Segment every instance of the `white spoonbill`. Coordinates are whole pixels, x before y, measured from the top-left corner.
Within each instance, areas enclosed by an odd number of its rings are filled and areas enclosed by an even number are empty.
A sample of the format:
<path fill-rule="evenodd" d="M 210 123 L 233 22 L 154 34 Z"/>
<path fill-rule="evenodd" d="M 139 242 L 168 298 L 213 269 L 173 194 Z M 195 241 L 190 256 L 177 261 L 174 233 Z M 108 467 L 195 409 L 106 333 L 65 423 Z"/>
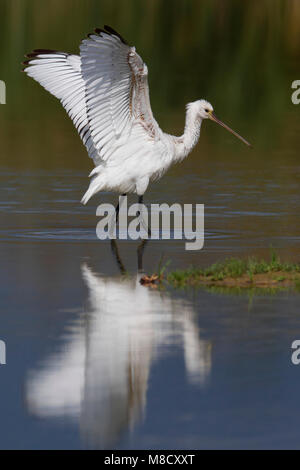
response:
<path fill-rule="evenodd" d="M 182 161 L 191 151 L 199 139 L 202 120 L 209 119 L 218 123 L 250 147 L 249 143 L 217 118 L 210 103 L 203 99 L 187 104 L 185 128 L 182 136 L 172 136 L 162 131 L 153 116 L 150 103 L 147 66 L 136 52 L 115 30 L 108 26 L 104 26 L 104 30 L 97 29 L 80 43 L 80 56 L 52 50 L 38 49 L 27 55 L 24 71 L 60 100 L 73 122 L 95 165 L 90 175 L 92 178 L 88 189 L 81 200 L 85 205 L 93 195 L 100 191 L 114 191 L 120 194 L 136 193 L 141 203 L 149 182 L 159 179 L 173 163 Z"/>

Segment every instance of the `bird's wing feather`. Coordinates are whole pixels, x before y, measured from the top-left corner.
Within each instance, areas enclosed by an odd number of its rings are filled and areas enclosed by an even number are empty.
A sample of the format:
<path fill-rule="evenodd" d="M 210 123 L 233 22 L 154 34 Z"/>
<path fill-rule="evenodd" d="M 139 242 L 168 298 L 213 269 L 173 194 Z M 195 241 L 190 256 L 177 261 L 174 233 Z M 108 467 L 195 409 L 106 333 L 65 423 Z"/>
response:
<path fill-rule="evenodd" d="M 159 138 L 159 128 L 152 114 L 149 97 L 147 68 L 140 57 L 135 51 L 135 47 L 130 47 L 119 34 L 106 25 L 104 30 L 96 29 L 94 34 L 89 35 L 87 39 L 83 40 L 80 47 L 81 69 L 86 88 L 87 113 L 93 141 L 102 161 L 115 160 L 116 155 L 126 154 L 126 148 L 131 147 L 136 136 L 136 130 L 139 125 L 144 132 L 140 142 L 140 148 L 150 140 L 155 140 Z"/>
<path fill-rule="evenodd" d="M 61 101 L 62 104 L 71 118 L 80 136 L 88 151 L 90 157 L 97 163 L 98 152 L 94 145 L 90 130 L 86 107 L 85 88 L 85 84 L 81 74 L 81 61 L 80 56 L 67 54 L 67 53 L 50 50 L 38 49 L 27 55 L 28 59 L 24 64 L 25 66 L 24 71 L 42 85 L 48 91 Z"/>
<path fill-rule="evenodd" d="M 24 71 L 38 82 L 47 90 L 61 101 L 77 129 L 79 134 L 96 166 L 103 162 L 116 163 L 133 155 L 151 154 L 154 150 L 154 143 L 160 139 L 160 129 L 152 114 L 149 97 L 148 76 L 147 67 L 136 52 L 134 47 L 130 47 L 116 31 L 106 25 L 104 30 L 97 30 L 81 43 L 79 56 L 51 50 L 38 49 L 29 54 L 26 62 Z"/>

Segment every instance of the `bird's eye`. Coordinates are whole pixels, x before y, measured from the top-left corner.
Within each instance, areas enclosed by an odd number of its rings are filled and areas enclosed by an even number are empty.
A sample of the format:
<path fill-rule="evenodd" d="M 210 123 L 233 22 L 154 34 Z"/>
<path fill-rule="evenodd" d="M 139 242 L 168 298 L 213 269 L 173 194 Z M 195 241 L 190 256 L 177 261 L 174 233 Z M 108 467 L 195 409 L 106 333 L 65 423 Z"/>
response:
<path fill-rule="evenodd" d="M 207 113 L 210 111 L 206 108 L 205 111 Z"/>

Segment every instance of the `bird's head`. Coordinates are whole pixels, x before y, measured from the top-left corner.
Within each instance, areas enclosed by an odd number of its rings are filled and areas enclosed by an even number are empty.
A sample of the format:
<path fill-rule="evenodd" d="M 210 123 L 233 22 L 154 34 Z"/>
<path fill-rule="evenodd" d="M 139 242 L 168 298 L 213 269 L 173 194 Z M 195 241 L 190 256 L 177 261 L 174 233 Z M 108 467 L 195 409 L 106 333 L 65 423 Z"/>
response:
<path fill-rule="evenodd" d="M 251 144 L 238 134 L 216 117 L 212 105 L 207 101 L 203 99 L 202 99 L 193 103 L 195 106 L 197 114 L 201 120 L 205 119 L 209 119 L 215 122 L 223 127 L 234 135 L 238 138 L 248 146 L 251 147 Z"/>
<path fill-rule="evenodd" d="M 207 101 L 203 99 L 202 99 L 195 102 L 197 109 L 198 114 L 201 119 L 209 119 L 211 114 L 213 113 L 213 108 L 211 104 Z"/>

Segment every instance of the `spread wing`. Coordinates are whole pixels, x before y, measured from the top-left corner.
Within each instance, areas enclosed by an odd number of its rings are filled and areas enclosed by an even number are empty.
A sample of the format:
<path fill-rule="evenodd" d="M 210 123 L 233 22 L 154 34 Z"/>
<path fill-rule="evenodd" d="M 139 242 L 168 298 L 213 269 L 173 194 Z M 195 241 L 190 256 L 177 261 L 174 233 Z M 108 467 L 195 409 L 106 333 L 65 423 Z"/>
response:
<path fill-rule="evenodd" d="M 102 161 L 108 161 L 113 155 L 115 159 L 121 149 L 126 158 L 126 146 L 134 147 L 135 152 L 142 148 L 150 140 L 155 140 L 159 138 L 159 127 L 153 117 L 150 104 L 148 82 L 148 73 L 147 68 L 140 57 L 136 52 L 134 47 L 130 47 L 119 34 L 106 25 L 104 30 L 96 29 L 94 34 L 89 35 L 87 39 L 83 40 L 80 47 L 80 52 L 82 67 L 82 75 L 86 88 L 87 113 L 90 126 L 90 130 L 94 144 Z"/>
<path fill-rule="evenodd" d="M 38 82 L 48 91 L 61 101 L 62 104 L 71 118 L 91 158 L 97 161 L 97 150 L 93 143 L 89 125 L 86 107 L 85 84 L 81 74 L 81 60 L 79 56 L 51 50 L 38 49 L 27 55 L 28 60 L 24 62 L 25 67 L 24 72 Z"/>
<path fill-rule="evenodd" d="M 51 50 L 38 49 L 29 54 L 26 62 L 24 71 L 38 82 L 47 90 L 59 99 L 71 118 L 91 157 L 97 165 L 110 159 L 126 158 L 133 154 L 145 153 L 153 151 L 153 143 L 160 138 L 160 129 L 152 114 L 149 96 L 147 67 L 136 52 L 134 47 L 130 47 L 118 33 L 106 25 L 104 30 L 98 29 L 81 43 L 79 56 Z"/>

